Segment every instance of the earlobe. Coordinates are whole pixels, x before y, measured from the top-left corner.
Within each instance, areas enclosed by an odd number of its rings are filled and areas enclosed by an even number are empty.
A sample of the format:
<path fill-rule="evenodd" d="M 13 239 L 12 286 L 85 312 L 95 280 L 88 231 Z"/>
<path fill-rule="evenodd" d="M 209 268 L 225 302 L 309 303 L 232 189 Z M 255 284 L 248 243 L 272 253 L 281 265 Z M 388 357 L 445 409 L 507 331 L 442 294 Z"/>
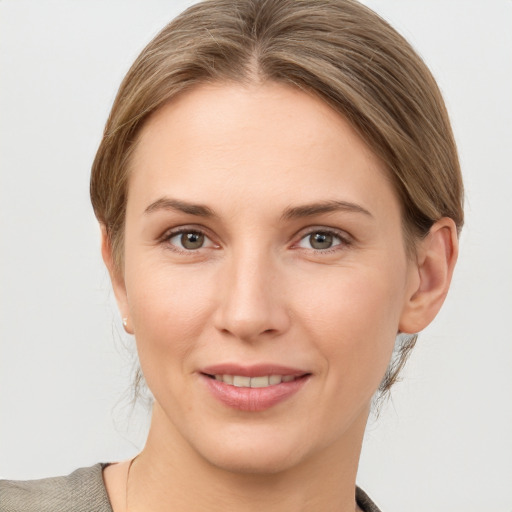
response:
<path fill-rule="evenodd" d="M 113 255 L 111 241 L 105 226 L 101 224 L 101 251 L 103 260 L 108 271 L 116 300 L 123 322 L 123 327 L 127 333 L 132 334 L 131 322 L 128 321 L 129 315 L 129 310 L 124 277 L 120 271 L 116 266 Z"/>
<path fill-rule="evenodd" d="M 457 230 L 453 220 L 445 217 L 434 223 L 425 239 L 420 242 L 417 251 L 417 258 L 415 271 L 416 277 L 413 287 L 408 296 L 400 319 L 399 330 L 405 333 L 416 333 L 424 329 L 435 317 L 439 311 L 448 292 L 458 254 L 458 243 Z"/>

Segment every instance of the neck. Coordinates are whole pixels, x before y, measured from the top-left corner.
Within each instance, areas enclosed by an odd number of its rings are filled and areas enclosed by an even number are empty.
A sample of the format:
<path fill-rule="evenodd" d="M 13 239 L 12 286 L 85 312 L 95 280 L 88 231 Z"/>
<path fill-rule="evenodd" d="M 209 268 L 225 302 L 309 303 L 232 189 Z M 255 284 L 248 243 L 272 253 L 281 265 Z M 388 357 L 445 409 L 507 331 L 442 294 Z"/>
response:
<path fill-rule="evenodd" d="M 269 473 L 235 472 L 213 465 L 194 450 L 169 423 L 163 411 L 156 405 L 153 412 L 151 427 L 145 448 L 137 457 L 130 470 L 127 493 L 129 512 L 148 510 L 159 512 L 174 510 L 191 511 L 207 510 L 211 511 L 242 510 L 249 512 L 284 512 L 295 511 L 352 512 L 356 511 L 355 496 L 355 482 L 363 435 L 367 417 L 366 413 L 356 420 L 345 438 L 327 447 L 319 453 L 288 469 Z"/>

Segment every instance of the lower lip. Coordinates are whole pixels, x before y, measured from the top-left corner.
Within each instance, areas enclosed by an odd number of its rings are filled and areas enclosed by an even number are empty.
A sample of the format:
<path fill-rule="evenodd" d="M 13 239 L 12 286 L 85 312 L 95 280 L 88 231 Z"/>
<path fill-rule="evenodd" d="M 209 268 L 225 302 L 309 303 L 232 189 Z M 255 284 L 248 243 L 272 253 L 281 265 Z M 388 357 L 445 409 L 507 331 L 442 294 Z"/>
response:
<path fill-rule="evenodd" d="M 237 387 L 211 378 L 205 375 L 202 375 L 204 381 L 214 397 L 228 407 L 244 411 L 257 412 L 266 410 L 286 400 L 296 394 L 304 385 L 309 378 L 308 375 L 296 379 L 290 382 L 286 382 L 262 388 Z"/>

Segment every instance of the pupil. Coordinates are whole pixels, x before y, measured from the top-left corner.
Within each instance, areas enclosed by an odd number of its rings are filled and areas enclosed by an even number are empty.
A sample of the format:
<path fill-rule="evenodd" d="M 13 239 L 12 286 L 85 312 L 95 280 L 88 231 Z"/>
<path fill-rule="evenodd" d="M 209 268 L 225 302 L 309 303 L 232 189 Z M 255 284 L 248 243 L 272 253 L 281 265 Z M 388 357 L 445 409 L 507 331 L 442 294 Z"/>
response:
<path fill-rule="evenodd" d="M 310 236 L 310 242 L 312 247 L 316 249 L 326 249 L 332 247 L 333 236 L 325 233 L 316 233 Z"/>
<path fill-rule="evenodd" d="M 181 238 L 181 242 L 184 248 L 189 249 L 198 249 L 203 245 L 204 241 L 204 235 L 197 233 L 184 233 Z"/>

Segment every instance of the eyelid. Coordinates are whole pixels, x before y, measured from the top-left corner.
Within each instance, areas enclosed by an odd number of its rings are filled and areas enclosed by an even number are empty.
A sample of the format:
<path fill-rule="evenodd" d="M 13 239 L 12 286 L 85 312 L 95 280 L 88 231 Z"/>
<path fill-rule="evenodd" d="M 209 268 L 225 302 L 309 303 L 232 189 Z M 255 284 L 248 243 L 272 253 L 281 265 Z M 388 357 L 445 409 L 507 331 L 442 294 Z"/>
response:
<path fill-rule="evenodd" d="M 324 254 L 330 252 L 335 251 L 337 247 L 346 247 L 354 244 L 354 238 L 348 233 L 341 229 L 324 226 L 310 226 L 303 229 L 293 237 L 292 249 L 302 249 Z M 210 234 L 210 231 L 202 226 L 193 225 L 183 225 L 165 230 L 162 235 L 156 240 L 160 243 L 168 242 L 171 238 L 184 233 L 198 233 L 204 236 L 212 244 L 205 247 L 201 247 L 197 249 L 181 249 L 175 245 L 169 244 L 176 252 L 191 254 L 195 253 L 201 249 L 220 248 L 221 244 L 217 243 L 214 239 L 215 237 Z M 331 235 L 339 239 L 342 242 L 330 248 L 325 249 L 303 248 L 298 245 L 303 239 L 315 233 L 322 233 Z"/>
<path fill-rule="evenodd" d="M 346 247 L 352 245 L 354 241 L 353 237 L 343 230 L 324 226 L 310 226 L 300 231 L 294 238 L 295 242 L 293 244 L 293 248 L 302 249 L 319 253 L 327 253 L 338 250 L 337 248 Z M 342 242 L 326 249 L 317 249 L 311 248 L 311 249 L 300 247 L 298 244 L 307 237 L 317 233 L 329 234 L 339 239 Z"/>
<path fill-rule="evenodd" d="M 197 233 L 202 235 L 211 243 L 206 246 L 201 247 L 197 249 L 183 249 L 175 245 L 168 243 L 167 248 L 176 252 L 187 254 L 192 254 L 196 253 L 201 249 L 220 248 L 219 244 L 215 242 L 209 231 L 203 227 L 195 225 L 183 225 L 165 230 L 163 234 L 158 238 L 158 242 L 162 244 L 168 242 L 174 237 L 184 233 Z"/>

